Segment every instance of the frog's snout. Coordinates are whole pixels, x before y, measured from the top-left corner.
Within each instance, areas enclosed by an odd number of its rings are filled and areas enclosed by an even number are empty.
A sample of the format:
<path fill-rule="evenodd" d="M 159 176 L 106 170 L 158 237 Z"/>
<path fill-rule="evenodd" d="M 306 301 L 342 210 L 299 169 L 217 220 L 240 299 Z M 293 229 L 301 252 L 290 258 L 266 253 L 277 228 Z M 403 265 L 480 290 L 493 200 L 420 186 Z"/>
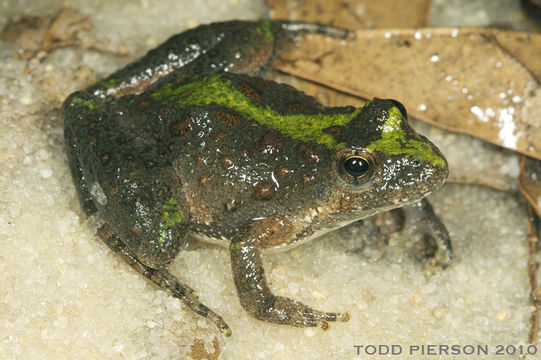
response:
<path fill-rule="evenodd" d="M 426 193 L 430 192 L 442 186 L 448 177 L 449 173 L 449 165 L 447 160 L 439 148 L 424 136 L 419 135 L 422 140 L 430 147 L 431 154 L 423 156 L 423 159 L 418 159 L 421 165 L 421 168 L 416 179 L 419 183 L 420 186 L 426 187 Z"/>

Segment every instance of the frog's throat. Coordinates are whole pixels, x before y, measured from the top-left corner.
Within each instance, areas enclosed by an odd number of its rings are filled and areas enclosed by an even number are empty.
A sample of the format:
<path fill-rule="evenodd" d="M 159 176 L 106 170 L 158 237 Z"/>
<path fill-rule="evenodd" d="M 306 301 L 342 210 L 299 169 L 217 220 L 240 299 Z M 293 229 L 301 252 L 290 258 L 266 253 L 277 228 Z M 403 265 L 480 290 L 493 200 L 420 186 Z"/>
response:
<path fill-rule="evenodd" d="M 306 142 L 312 141 L 334 150 L 346 147 L 345 143 L 339 141 L 332 135 L 323 130 L 335 126 L 345 126 L 358 116 L 362 108 L 357 109 L 350 113 L 334 114 L 281 114 L 271 109 L 268 105 L 262 106 L 255 104 L 246 96 L 234 87 L 228 79 L 223 79 L 222 74 L 218 74 L 199 78 L 194 81 L 174 87 L 171 83 L 155 92 L 150 96 L 155 100 L 165 103 L 175 102 L 180 106 L 205 106 L 214 103 L 234 110 L 247 118 L 252 119 L 289 137 Z M 405 131 L 401 127 L 402 117 L 398 108 L 394 107 L 388 110 L 389 115 L 382 128 L 381 138 L 367 145 L 366 149 L 370 152 L 378 151 L 386 155 L 403 155 L 416 157 L 429 161 L 434 165 L 440 167 L 445 167 L 445 161 L 434 151 L 429 143 L 412 139 L 407 139 Z"/>

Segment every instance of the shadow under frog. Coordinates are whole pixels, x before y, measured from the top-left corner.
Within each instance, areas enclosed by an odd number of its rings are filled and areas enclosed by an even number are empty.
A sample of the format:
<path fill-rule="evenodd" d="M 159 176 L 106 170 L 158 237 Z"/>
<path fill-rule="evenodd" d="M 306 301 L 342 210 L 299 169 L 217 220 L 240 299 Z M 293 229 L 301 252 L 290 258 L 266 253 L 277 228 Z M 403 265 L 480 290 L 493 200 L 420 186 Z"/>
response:
<path fill-rule="evenodd" d="M 348 313 L 322 312 L 289 298 L 274 295 L 268 286 L 262 264 L 262 252 L 293 246 L 359 219 L 418 201 L 443 184 L 448 174 L 446 160 L 437 148 L 408 125 L 406 109 L 396 100 L 374 99 L 361 108 L 347 107 L 325 107 L 311 97 L 289 86 L 260 78 L 270 66 L 283 44 L 304 31 L 346 37 L 348 32 L 318 25 L 265 20 L 258 22 L 232 21 L 201 26 L 175 36 L 140 59 L 85 90 L 71 94 L 63 105 L 66 149 L 73 177 L 83 209 L 87 215 L 95 214 L 105 222 L 98 232 L 101 238 L 136 270 L 183 301 L 188 307 L 211 320 L 227 336 L 232 332 L 222 318 L 199 301 L 196 292 L 181 282 L 167 270 L 167 265 L 176 257 L 188 234 L 229 247 L 233 276 L 241 305 L 251 315 L 264 321 L 301 327 L 317 326 L 327 329 L 328 322 L 349 320 Z M 437 244 L 438 250 L 432 260 L 442 266 L 447 266 L 452 254 L 448 233 L 425 199 L 410 208 L 424 216 L 422 222 Z"/>

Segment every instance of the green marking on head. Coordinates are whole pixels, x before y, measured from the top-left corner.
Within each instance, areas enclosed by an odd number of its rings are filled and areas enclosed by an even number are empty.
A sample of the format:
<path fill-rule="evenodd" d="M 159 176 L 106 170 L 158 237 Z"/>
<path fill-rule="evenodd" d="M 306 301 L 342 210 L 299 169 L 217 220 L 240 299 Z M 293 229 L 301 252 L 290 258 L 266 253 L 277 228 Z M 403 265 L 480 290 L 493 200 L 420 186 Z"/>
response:
<path fill-rule="evenodd" d="M 92 111 L 97 110 L 101 110 L 101 106 L 97 103 L 89 99 L 85 99 L 78 97 L 73 97 L 71 100 L 70 105 L 73 106 L 83 106 L 87 108 L 88 110 Z"/>
<path fill-rule="evenodd" d="M 256 32 L 261 35 L 265 41 L 270 43 L 274 41 L 274 35 L 272 31 L 272 24 L 270 20 L 261 20 L 259 25 L 256 29 Z"/>
<path fill-rule="evenodd" d="M 183 211 L 181 210 L 177 200 L 173 198 L 170 198 L 167 203 L 163 205 L 162 210 L 161 226 L 158 233 L 158 241 L 160 244 L 164 243 L 169 231 L 175 227 L 183 221 L 185 217 Z"/>
<path fill-rule="evenodd" d="M 325 129 L 334 126 L 345 126 L 361 112 L 360 108 L 350 113 L 340 114 L 281 114 L 273 110 L 268 106 L 262 106 L 254 103 L 234 87 L 229 80 L 223 79 L 221 75 L 203 77 L 192 82 L 175 87 L 170 84 L 152 94 L 152 99 L 164 102 L 175 102 L 180 106 L 204 106 L 214 103 L 234 110 L 246 117 L 278 131 L 291 138 L 303 141 L 313 141 L 332 149 L 337 149 L 345 146 L 345 144 L 337 141 L 332 135 L 324 132 Z"/>
<path fill-rule="evenodd" d="M 371 143 L 366 147 L 369 152 L 378 151 L 387 155 L 403 155 L 415 157 L 431 162 L 435 166 L 445 168 L 445 160 L 435 152 L 430 144 L 426 142 L 413 139 L 406 139 L 405 131 L 401 128 L 402 116 L 400 111 L 397 107 L 393 107 L 388 110 L 388 119 L 384 122 L 380 139 Z"/>

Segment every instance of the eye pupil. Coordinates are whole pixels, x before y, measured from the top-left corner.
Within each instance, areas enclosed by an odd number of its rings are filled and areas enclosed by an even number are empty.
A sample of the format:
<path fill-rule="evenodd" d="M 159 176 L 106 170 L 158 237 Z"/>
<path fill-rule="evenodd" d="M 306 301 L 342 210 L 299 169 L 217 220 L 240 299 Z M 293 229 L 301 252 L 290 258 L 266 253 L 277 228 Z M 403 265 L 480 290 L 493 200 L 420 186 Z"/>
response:
<path fill-rule="evenodd" d="M 369 162 L 365 159 L 361 157 L 356 156 L 348 158 L 344 161 L 344 169 L 347 173 L 356 178 L 362 176 L 368 172 L 369 168 Z"/>

